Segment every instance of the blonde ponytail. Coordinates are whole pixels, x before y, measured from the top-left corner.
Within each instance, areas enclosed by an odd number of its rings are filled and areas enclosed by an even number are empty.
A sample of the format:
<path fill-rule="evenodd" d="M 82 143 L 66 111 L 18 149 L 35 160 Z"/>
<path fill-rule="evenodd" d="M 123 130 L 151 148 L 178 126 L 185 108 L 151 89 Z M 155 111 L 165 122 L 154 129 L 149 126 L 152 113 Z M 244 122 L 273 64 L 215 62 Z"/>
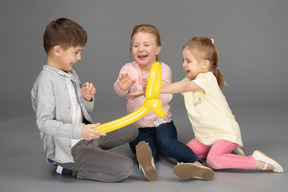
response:
<path fill-rule="evenodd" d="M 227 85 L 227 84 L 224 79 L 222 74 L 219 69 L 219 66 L 215 67 L 215 68 L 213 73 L 217 80 L 218 84 L 221 89 L 226 85 Z"/>

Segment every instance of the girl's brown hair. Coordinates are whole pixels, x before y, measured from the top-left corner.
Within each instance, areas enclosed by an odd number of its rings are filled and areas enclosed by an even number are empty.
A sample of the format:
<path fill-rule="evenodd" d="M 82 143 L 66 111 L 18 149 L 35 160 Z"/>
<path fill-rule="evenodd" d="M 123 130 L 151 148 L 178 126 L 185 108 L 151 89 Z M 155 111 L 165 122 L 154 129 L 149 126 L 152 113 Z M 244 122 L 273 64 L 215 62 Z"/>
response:
<path fill-rule="evenodd" d="M 182 49 L 187 48 L 192 52 L 195 53 L 196 59 L 201 59 L 208 60 L 210 63 L 211 69 L 209 69 L 214 71 L 213 73 L 215 76 L 217 80 L 219 87 L 222 88 L 225 86 L 223 85 L 227 85 L 219 69 L 218 62 L 218 50 L 216 45 L 214 42 L 214 40 L 207 37 L 194 37 L 186 43 L 183 47 L 184 48 Z"/>

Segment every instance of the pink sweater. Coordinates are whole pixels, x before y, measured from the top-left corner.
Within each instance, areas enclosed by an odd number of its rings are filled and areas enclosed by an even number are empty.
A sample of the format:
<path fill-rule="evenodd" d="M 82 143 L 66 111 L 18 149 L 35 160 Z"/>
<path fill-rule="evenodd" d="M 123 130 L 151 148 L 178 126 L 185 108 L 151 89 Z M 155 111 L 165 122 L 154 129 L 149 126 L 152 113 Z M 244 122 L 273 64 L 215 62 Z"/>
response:
<path fill-rule="evenodd" d="M 172 98 L 172 94 L 160 94 L 159 98 L 162 102 L 162 107 L 164 110 L 166 115 L 164 118 L 160 118 L 157 116 L 151 111 L 141 119 L 134 123 L 138 128 L 149 127 L 156 127 L 160 124 L 171 121 L 171 117 L 172 115 L 170 111 L 169 112 L 170 107 L 169 102 L 170 102 Z M 119 73 L 119 77 L 123 74 L 128 73 L 130 78 L 136 80 L 135 84 L 128 90 L 124 92 L 120 89 L 120 88 L 116 83 L 118 80 L 115 82 L 114 86 L 114 90 L 117 95 L 121 96 L 125 96 L 129 93 L 132 93 L 139 90 L 140 88 L 141 90 L 143 85 L 142 83 L 142 79 L 146 79 L 147 80 L 149 76 L 149 73 L 143 76 L 142 77 L 141 72 L 137 62 L 133 61 L 135 62 L 125 64 L 122 68 Z M 145 99 L 144 95 L 133 100 L 129 99 L 127 102 L 126 106 L 127 114 L 129 114 L 133 112 L 142 106 L 145 100 Z M 161 63 L 162 73 L 162 83 L 172 83 L 172 72 L 169 66 L 163 63 Z"/>

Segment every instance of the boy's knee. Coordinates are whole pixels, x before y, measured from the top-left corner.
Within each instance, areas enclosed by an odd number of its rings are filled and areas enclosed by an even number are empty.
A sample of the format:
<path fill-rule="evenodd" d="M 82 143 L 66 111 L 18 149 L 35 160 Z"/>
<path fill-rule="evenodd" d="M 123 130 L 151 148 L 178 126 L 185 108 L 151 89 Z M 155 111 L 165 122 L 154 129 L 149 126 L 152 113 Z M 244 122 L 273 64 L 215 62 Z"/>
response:
<path fill-rule="evenodd" d="M 133 128 L 135 127 L 131 128 L 128 134 L 130 135 L 129 139 L 130 137 L 130 141 L 128 142 L 130 142 L 134 141 L 137 137 L 139 133 L 139 129 L 137 128 Z"/>
<path fill-rule="evenodd" d="M 110 182 L 115 182 L 122 181 L 126 179 L 131 175 L 134 165 L 133 161 L 129 158 L 126 159 L 128 160 L 122 161 L 123 162 L 119 163 L 119 167 L 118 170 L 117 170 L 112 178 L 112 181 Z"/>

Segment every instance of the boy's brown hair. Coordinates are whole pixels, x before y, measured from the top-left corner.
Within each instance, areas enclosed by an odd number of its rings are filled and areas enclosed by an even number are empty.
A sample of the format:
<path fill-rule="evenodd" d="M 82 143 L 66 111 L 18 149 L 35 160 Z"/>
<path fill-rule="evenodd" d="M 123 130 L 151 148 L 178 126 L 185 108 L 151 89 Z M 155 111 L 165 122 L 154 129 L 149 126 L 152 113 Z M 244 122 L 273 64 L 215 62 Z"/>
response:
<path fill-rule="evenodd" d="M 43 36 L 43 45 L 46 52 L 47 53 L 55 46 L 60 46 L 64 49 L 67 49 L 71 47 L 81 46 L 85 46 L 85 45 L 87 41 L 87 34 L 85 30 L 77 23 L 76 22 L 66 18 L 60 18 L 58 19 L 53 21 L 46 26 L 46 28 L 45 32 Z"/>

